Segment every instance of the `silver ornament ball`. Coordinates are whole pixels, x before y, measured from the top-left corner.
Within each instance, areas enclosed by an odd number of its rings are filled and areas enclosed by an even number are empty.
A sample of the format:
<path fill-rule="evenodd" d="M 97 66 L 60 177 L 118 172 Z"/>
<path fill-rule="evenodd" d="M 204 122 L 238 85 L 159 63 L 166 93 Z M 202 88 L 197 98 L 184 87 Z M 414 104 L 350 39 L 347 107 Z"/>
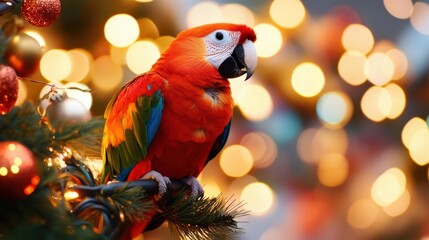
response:
<path fill-rule="evenodd" d="M 71 124 L 79 122 L 85 122 L 91 119 L 91 114 L 89 110 L 79 101 L 73 98 L 66 97 L 61 101 L 52 101 L 46 109 L 46 117 L 48 125 L 53 131 L 61 131 L 65 125 Z"/>

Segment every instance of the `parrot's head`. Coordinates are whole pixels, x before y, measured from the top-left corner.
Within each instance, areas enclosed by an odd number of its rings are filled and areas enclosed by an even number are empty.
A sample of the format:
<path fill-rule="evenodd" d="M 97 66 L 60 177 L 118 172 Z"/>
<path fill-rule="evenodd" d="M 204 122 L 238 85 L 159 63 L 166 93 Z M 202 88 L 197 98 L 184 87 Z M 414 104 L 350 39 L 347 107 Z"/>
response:
<path fill-rule="evenodd" d="M 186 68 L 186 72 L 194 72 L 223 79 L 235 78 L 246 74 L 246 80 L 251 77 L 255 70 L 257 63 L 257 56 L 255 47 L 253 43 L 256 39 L 256 34 L 252 29 L 244 25 L 223 23 L 215 23 L 201 26 L 189 29 L 180 33 L 166 51 L 163 58 L 167 59 L 182 68 Z"/>

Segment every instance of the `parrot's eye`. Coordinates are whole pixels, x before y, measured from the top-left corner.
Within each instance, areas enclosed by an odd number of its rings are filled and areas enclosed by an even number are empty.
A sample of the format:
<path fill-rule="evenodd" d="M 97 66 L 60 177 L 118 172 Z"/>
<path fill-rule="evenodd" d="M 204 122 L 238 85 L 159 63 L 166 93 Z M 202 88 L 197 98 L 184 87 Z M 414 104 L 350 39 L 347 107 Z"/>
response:
<path fill-rule="evenodd" d="M 214 32 L 213 32 L 208 36 L 211 42 L 215 44 L 223 44 L 230 43 L 231 41 L 231 37 L 229 33 L 227 31 L 223 30 L 218 30 Z"/>
<path fill-rule="evenodd" d="M 216 32 L 215 36 L 217 40 L 223 40 L 224 36 L 223 37 L 223 33 L 219 32 Z"/>

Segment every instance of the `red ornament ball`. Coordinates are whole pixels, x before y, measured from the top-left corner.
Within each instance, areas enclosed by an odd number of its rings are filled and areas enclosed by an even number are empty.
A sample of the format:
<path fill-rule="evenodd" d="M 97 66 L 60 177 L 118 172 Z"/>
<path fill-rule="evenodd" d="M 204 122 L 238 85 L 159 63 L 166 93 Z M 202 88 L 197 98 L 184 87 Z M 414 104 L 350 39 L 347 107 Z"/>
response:
<path fill-rule="evenodd" d="M 29 149 L 21 143 L 13 141 L 0 142 L 0 201 L 7 202 L 11 202 L 21 200 L 32 193 L 35 189 L 40 180 L 38 173 L 37 165 L 35 157 Z"/>
<path fill-rule="evenodd" d="M 60 14 L 61 10 L 61 4 L 60 0 L 23 0 L 21 7 L 21 11 L 23 16 L 26 21 L 33 25 L 40 27 L 45 27 L 51 24 L 57 20 Z"/>
<path fill-rule="evenodd" d="M 9 112 L 12 107 L 14 106 L 18 96 L 18 92 L 19 88 L 18 81 L 16 73 L 13 68 L 10 67 L 5 65 L 0 65 L 0 115 L 4 115 Z"/>

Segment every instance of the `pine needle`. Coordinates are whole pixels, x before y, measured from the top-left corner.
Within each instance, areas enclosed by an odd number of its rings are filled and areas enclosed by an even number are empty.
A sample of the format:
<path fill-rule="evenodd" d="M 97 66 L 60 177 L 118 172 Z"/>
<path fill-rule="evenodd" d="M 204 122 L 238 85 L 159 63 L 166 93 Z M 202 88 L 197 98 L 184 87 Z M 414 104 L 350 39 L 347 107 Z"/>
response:
<path fill-rule="evenodd" d="M 122 187 L 115 190 L 115 192 L 109 197 L 112 199 L 115 206 L 119 211 L 123 213 L 126 219 L 132 221 L 132 222 L 139 221 L 143 219 L 147 218 L 147 213 L 153 209 L 153 202 L 145 192 L 143 188 L 139 186 L 129 188 L 127 184 Z"/>
<path fill-rule="evenodd" d="M 168 193 L 160 200 L 158 204 L 169 224 L 171 231 L 177 233 L 181 239 L 198 240 L 202 239 L 219 240 L 230 240 L 235 239 L 237 234 L 241 233 L 242 231 L 237 224 L 236 218 L 247 215 L 247 212 L 241 210 L 242 203 L 237 203 L 233 200 L 229 199 L 226 200 L 221 197 L 213 198 L 198 196 L 188 196 L 185 190 L 174 196 Z"/>

